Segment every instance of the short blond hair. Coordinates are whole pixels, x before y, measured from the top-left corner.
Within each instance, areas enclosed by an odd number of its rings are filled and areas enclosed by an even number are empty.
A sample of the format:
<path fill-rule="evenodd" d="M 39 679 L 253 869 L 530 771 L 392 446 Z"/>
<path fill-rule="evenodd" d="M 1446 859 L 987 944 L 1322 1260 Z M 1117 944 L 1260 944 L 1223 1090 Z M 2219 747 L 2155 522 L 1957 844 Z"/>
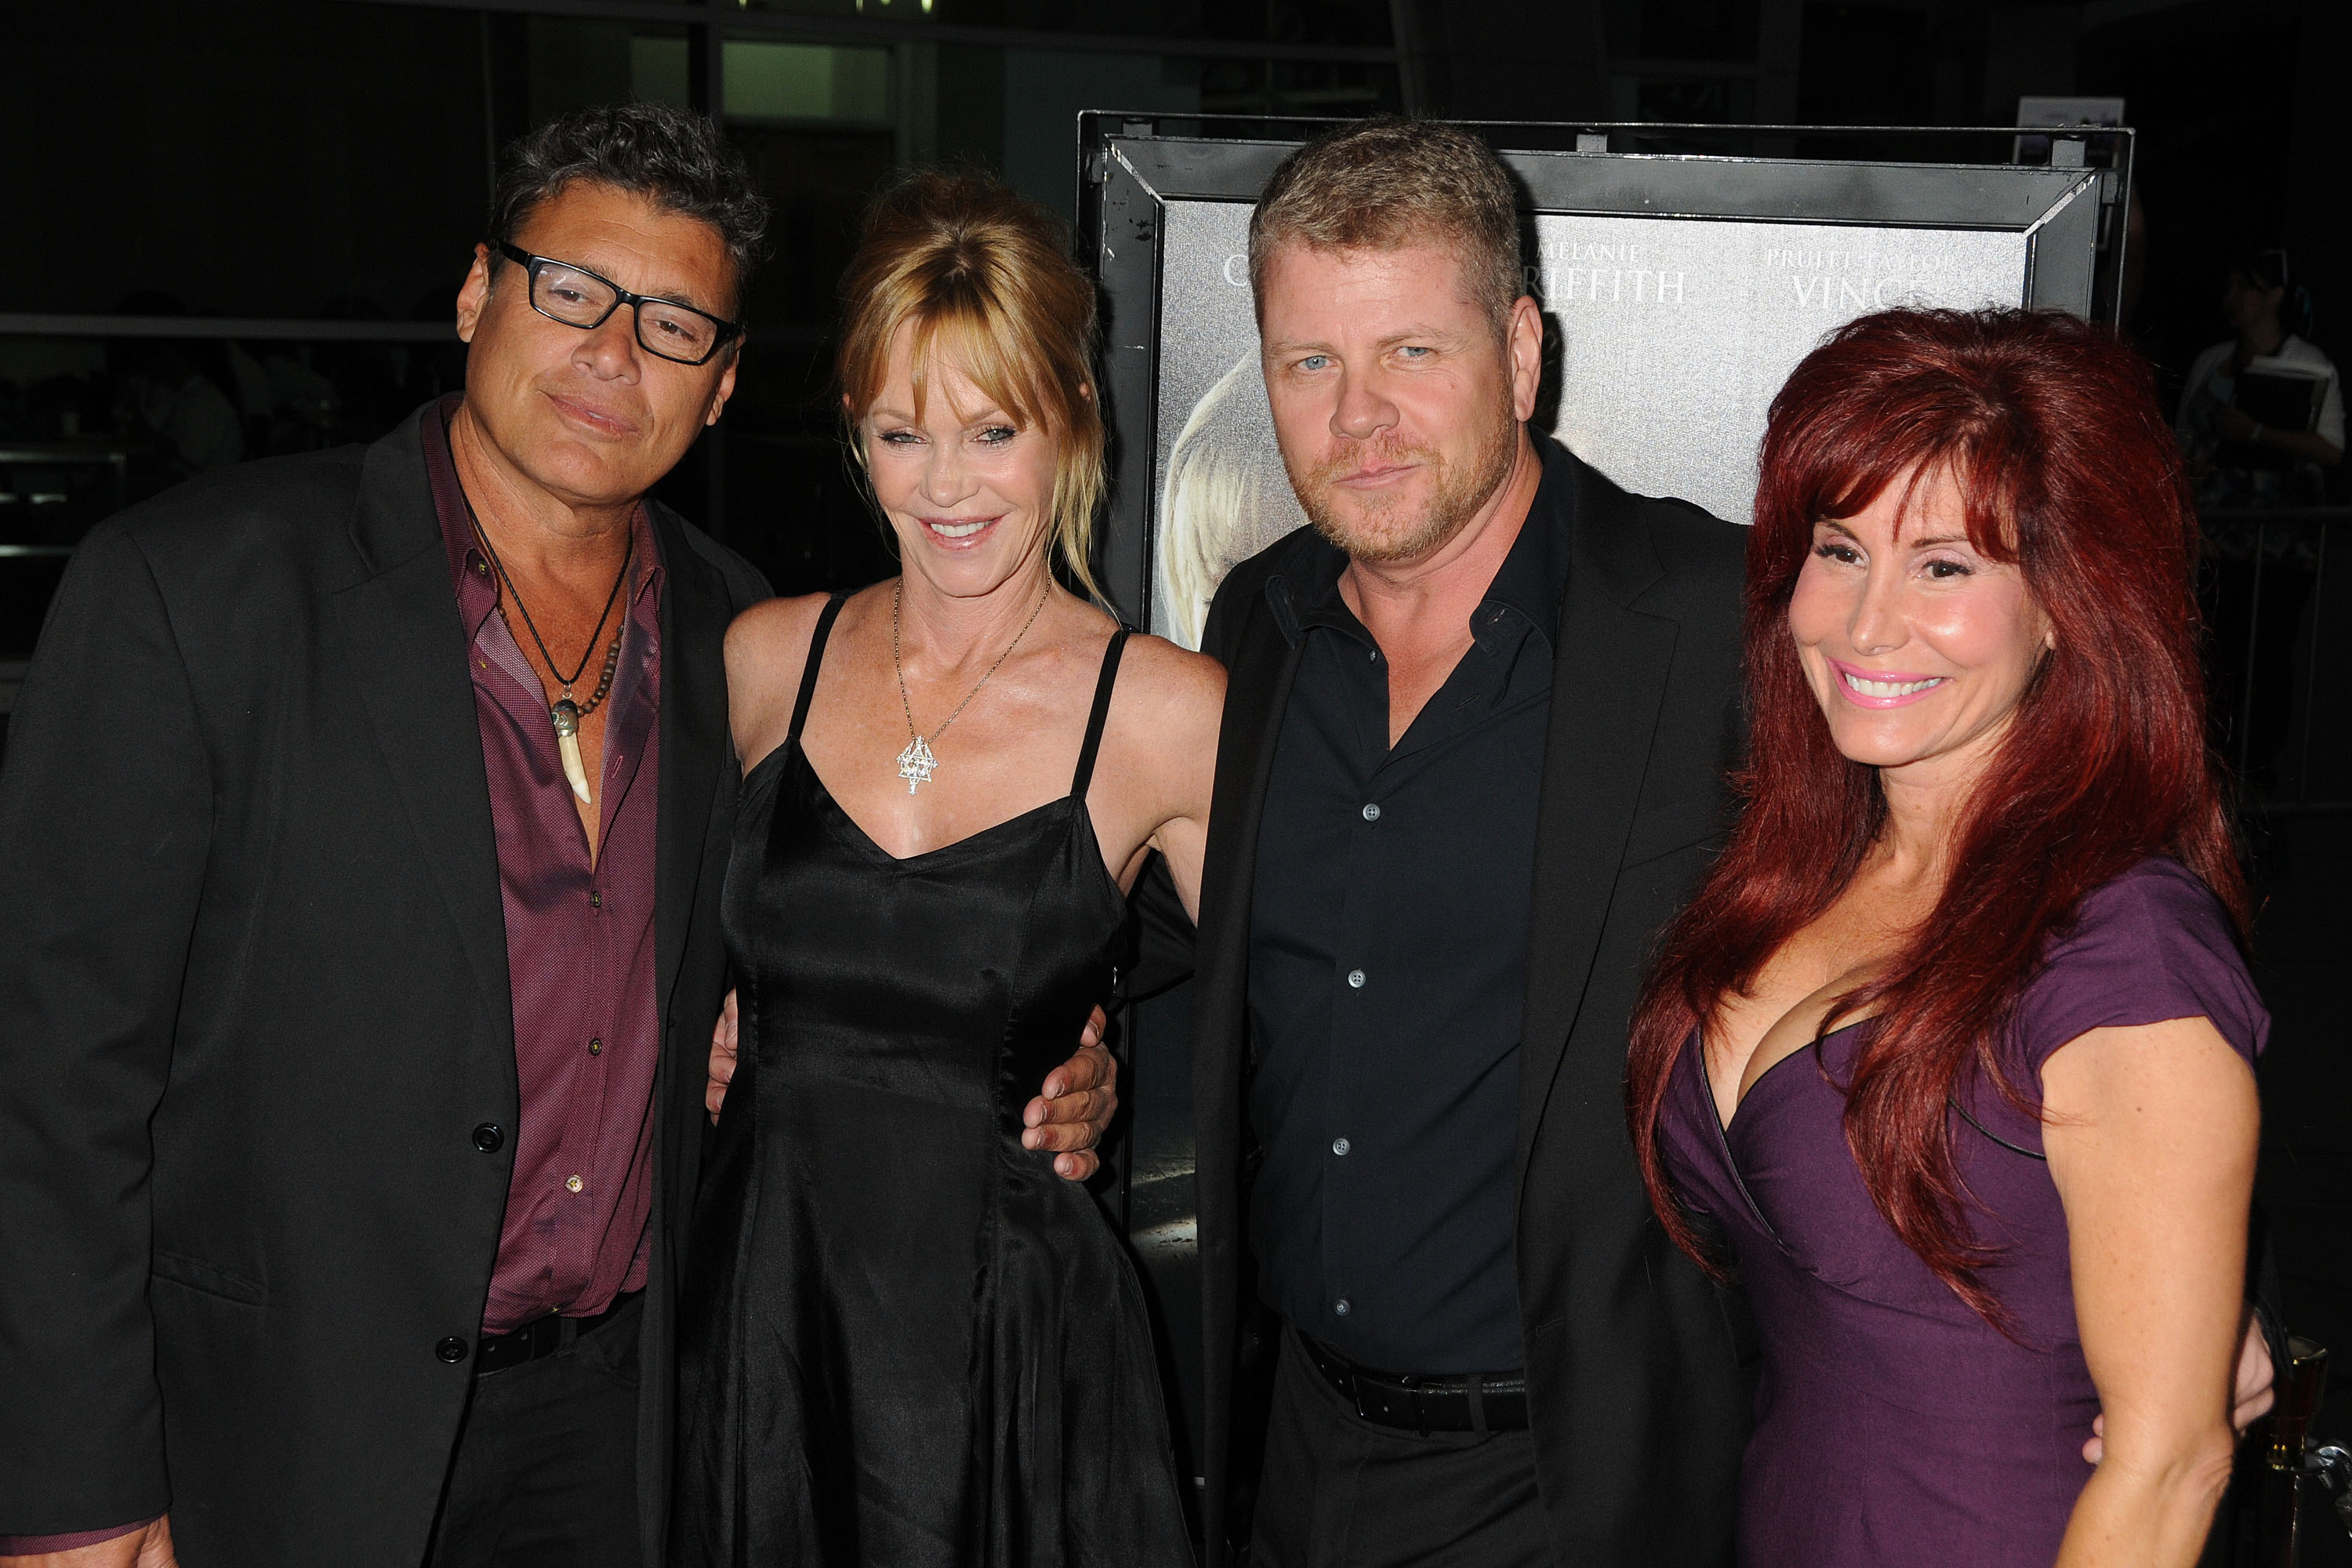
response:
<path fill-rule="evenodd" d="M 861 244 L 842 279 L 843 327 L 835 363 L 852 450 L 864 464 L 858 423 L 882 393 L 893 342 L 911 326 L 915 412 L 921 417 L 929 365 L 944 351 L 981 390 L 1022 425 L 1051 431 L 1059 447 L 1050 530 L 1051 545 L 1065 569 L 1090 595 L 1102 597 L 1089 566 L 1093 528 L 1106 484 L 1105 431 L 1092 384 L 1097 311 L 1093 284 L 1071 259 L 1062 225 L 1048 210 L 982 172 L 929 170 L 914 174 L 881 193 L 866 212 Z"/>
<path fill-rule="evenodd" d="M 1337 128 L 1304 144 L 1279 165 L 1254 209 L 1249 228 L 1249 267 L 1254 296 L 1262 302 L 1265 270 L 1276 247 L 1295 243 L 1318 250 L 1392 250 L 1411 243 L 1434 241 L 1461 254 L 1473 300 L 1489 310 L 1501 331 L 1516 301 L 1525 293 L 1516 185 L 1498 156 L 1470 131 L 1441 122 L 1381 116 Z"/>

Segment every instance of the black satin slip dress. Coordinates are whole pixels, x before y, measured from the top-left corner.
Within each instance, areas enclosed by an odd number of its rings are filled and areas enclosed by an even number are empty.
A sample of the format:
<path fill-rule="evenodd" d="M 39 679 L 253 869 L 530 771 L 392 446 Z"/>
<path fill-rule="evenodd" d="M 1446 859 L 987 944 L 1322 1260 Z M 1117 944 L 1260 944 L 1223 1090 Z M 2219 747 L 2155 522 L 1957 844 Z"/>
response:
<path fill-rule="evenodd" d="M 786 741 L 745 776 L 724 895 L 723 923 L 740 992 L 740 1055 L 704 1176 L 680 1311 L 680 1442 L 671 1537 L 677 1564 L 905 1568 L 1188 1568 L 1191 1563 L 1146 1309 L 1127 1254 L 1094 1199 L 1020 1143 L 1023 1110 L 1050 1069 L 1070 1057 L 1091 1006 L 1108 996 L 1126 909 L 1093 832 L 1086 795 L 1127 633 L 1115 633 L 1107 650 L 1069 795 L 942 847 L 901 859 L 883 852 L 830 795 L 799 743 L 839 599 L 836 595 L 818 622 Z"/>

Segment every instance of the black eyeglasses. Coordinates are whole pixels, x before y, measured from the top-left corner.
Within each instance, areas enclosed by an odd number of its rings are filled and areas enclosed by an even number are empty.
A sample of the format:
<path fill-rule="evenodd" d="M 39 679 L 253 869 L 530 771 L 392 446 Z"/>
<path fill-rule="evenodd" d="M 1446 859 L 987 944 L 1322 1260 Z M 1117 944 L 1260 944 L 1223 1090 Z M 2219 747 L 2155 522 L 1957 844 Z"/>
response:
<path fill-rule="evenodd" d="M 580 266 L 526 252 L 509 242 L 493 242 L 495 251 L 527 269 L 530 305 L 540 313 L 563 324 L 583 330 L 597 329 L 622 305 L 633 306 L 635 339 L 648 353 L 672 362 L 690 365 L 703 365 L 730 342 L 746 336 L 746 328 L 683 303 L 635 294 Z"/>

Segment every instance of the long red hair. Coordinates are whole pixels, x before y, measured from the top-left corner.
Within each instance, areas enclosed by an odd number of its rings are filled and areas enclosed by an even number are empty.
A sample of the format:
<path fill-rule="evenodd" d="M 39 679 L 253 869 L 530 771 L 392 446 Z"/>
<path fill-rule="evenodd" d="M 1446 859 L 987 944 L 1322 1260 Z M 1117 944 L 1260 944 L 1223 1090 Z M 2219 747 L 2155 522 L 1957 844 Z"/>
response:
<path fill-rule="evenodd" d="M 2179 458 L 2144 360 L 2099 328 L 2058 313 L 1894 310 L 1853 321 L 1801 363 L 1773 403 L 1764 440 L 1745 594 L 1745 660 L 1752 726 L 1748 759 L 1734 783 L 1744 805 L 1728 843 L 1688 908 L 1665 931 L 1633 1018 L 1627 1087 L 1629 1124 L 1654 1205 L 1675 1242 L 1712 1268 L 1663 1165 L 1656 1126 L 1674 1068 L 1724 995 L 1745 990 L 1785 942 L 1827 910 L 1852 880 L 1885 822 L 1877 773 L 1837 752 L 1789 631 L 1787 611 L 1818 520 L 1853 517 L 1894 484 L 1948 467 L 1960 483 L 1971 543 L 1988 557 L 2017 564 L 2055 635 L 2003 742 L 1957 824 L 1949 878 L 1934 912 L 1881 978 L 1842 999 L 1838 1015 L 1877 1014 L 1846 1087 L 1845 1136 L 1875 1206 L 1908 1247 L 1989 1322 L 2005 1320 L 1979 1275 L 1992 1255 L 1972 1237 L 1951 1142 L 1948 1104 L 1978 1075 L 2019 1106 L 2034 1102 L 2005 1075 L 1994 1047 L 2013 1001 L 2087 893 L 2151 854 L 2173 855 L 2209 886 L 2244 931 L 2249 910 L 2216 764 L 2208 752 L 2193 583 L 2197 529 Z"/>

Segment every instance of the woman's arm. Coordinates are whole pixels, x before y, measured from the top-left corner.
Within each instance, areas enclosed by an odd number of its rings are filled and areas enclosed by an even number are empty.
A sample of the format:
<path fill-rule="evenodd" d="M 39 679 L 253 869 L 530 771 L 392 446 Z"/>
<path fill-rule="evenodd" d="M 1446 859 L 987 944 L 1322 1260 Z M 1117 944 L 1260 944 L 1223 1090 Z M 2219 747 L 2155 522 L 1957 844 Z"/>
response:
<path fill-rule="evenodd" d="M 1158 748 L 1168 789 L 1165 818 L 1148 841 L 1163 855 L 1187 915 L 1196 923 L 1226 679 L 1223 668 L 1205 657 L 1186 655 L 1162 708 Z"/>
<path fill-rule="evenodd" d="M 2342 448 L 2321 434 L 2297 432 L 2262 425 L 2238 408 L 2223 408 L 2219 416 L 2219 426 L 2225 437 L 2285 454 L 2295 460 L 2331 468 L 2342 462 Z"/>
<path fill-rule="evenodd" d="M 2067 1217 L 2074 1300 L 2082 1342 L 2105 1416 L 2105 1457 L 2075 1506 L 2058 1560 L 2059 1568 L 2187 1568 L 2197 1562 L 2231 1466 L 2231 1373 L 2237 1356 L 2259 1114 L 2252 1070 L 2204 1017 L 2089 1031 L 2055 1052 L 2042 1068 L 2048 1163 Z"/>

